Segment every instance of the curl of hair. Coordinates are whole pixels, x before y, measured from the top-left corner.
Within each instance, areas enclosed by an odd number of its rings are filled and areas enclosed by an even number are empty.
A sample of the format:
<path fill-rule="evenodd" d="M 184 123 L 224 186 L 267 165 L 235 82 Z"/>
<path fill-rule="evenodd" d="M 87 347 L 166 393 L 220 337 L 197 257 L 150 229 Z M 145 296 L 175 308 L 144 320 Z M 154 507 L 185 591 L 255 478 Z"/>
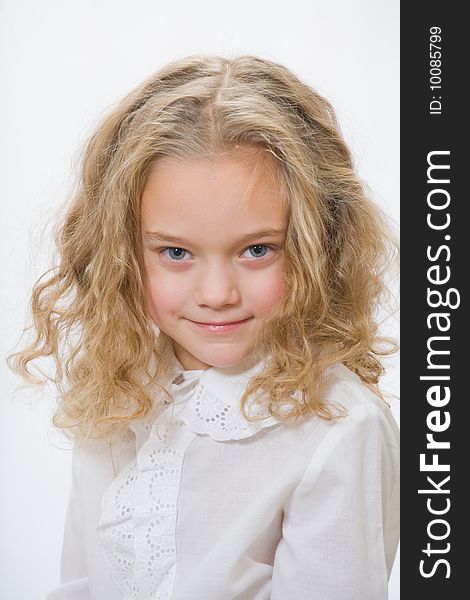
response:
<path fill-rule="evenodd" d="M 165 388 L 172 342 L 162 331 L 157 335 L 148 313 L 140 227 L 140 201 L 149 171 L 160 157 L 214 156 L 242 145 L 268 151 L 290 210 L 285 247 L 285 298 L 260 329 L 252 349 L 261 355 L 268 350 L 273 358 L 262 373 L 252 379 L 241 401 L 242 412 L 249 421 L 248 400 L 264 403 L 267 413 L 286 421 L 314 413 L 328 419 L 336 416 L 333 407 L 323 404 L 321 390 L 325 368 L 342 361 L 379 395 L 378 382 L 383 372 L 381 357 L 394 351 L 394 343 L 378 336 L 377 309 L 385 295 L 384 274 L 395 258 L 395 243 L 378 208 L 370 202 L 354 169 L 351 154 L 341 135 L 333 109 L 327 101 L 285 67 L 259 57 L 243 56 L 231 59 L 208 56 L 192 56 L 167 65 L 124 98 L 101 123 L 88 142 L 82 161 L 79 187 L 56 236 L 59 264 L 41 277 L 33 288 L 31 305 L 35 338 L 25 349 L 10 356 L 10 366 L 27 379 L 36 381 L 28 366 L 41 356 L 53 356 L 55 367 L 53 380 L 60 393 L 54 424 L 78 437 L 104 437 L 125 429 L 131 421 L 145 416 L 152 409 L 152 387 Z"/>

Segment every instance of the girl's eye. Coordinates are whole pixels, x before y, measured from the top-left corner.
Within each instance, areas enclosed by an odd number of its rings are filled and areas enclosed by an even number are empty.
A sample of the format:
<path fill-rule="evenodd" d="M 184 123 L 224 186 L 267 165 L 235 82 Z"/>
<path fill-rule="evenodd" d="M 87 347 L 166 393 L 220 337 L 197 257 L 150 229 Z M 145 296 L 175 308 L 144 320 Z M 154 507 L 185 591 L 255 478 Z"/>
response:
<path fill-rule="evenodd" d="M 264 257 L 269 249 L 270 248 L 266 245 L 251 245 L 245 252 L 250 252 L 250 257 L 255 258 L 260 258 Z"/>
<path fill-rule="evenodd" d="M 162 253 L 169 257 L 172 261 L 182 261 L 189 253 L 188 251 L 182 248 L 174 247 L 168 247 L 170 248 L 165 248 Z"/>
<path fill-rule="evenodd" d="M 186 260 L 191 257 L 191 253 L 183 248 L 177 247 L 167 247 L 160 252 L 172 262 L 182 262 Z M 270 247 L 266 245 L 261 245 L 257 244 L 251 246 L 246 249 L 242 256 L 245 256 L 249 258 L 264 258 L 270 249 Z"/>

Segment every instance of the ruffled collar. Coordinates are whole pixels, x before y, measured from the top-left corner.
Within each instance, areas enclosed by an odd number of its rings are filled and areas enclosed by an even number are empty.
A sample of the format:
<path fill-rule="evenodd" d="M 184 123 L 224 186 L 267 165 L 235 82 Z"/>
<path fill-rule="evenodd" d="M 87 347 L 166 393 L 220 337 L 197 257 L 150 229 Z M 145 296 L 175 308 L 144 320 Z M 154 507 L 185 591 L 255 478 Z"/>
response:
<path fill-rule="evenodd" d="M 190 430 L 199 435 L 207 435 L 217 441 L 239 440 L 253 436 L 262 429 L 280 424 L 278 420 L 262 412 L 257 404 L 248 406 L 248 415 L 266 417 L 253 422 L 247 421 L 241 412 L 240 401 L 251 378 L 262 371 L 268 359 L 259 360 L 249 357 L 235 366 L 223 368 L 211 367 L 205 370 L 185 370 L 173 354 L 168 389 L 175 401 L 165 401 L 163 394 L 155 399 L 155 406 L 169 404 L 157 416 L 153 412 L 143 420 L 132 423 L 130 427 L 136 435 L 136 443 L 138 448 L 153 434 L 157 434 L 157 426 L 162 416 L 176 418 L 184 422 Z"/>

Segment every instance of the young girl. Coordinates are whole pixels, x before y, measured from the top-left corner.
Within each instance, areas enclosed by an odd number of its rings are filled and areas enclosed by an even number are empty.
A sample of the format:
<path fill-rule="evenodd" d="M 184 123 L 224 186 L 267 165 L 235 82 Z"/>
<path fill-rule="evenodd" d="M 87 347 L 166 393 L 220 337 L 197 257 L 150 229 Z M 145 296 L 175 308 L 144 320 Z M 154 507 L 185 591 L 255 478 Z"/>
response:
<path fill-rule="evenodd" d="M 31 301 L 36 335 L 30 347 L 14 356 L 14 365 L 27 377 L 29 362 L 47 354 L 55 357 L 59 402 L 53 422 L 74 438 L 72 487 L 65 528 L 61 585 L 49 593 L 48 600 L 307 600 L 379 600 L 387 598 L 387 583 L 398 542 L 398 436 L 394 418 L 377 389 L 384 349 L 374 318 L 383 290 L 382 275 L 394 248 L 376 208 L 367 200 L 329 103 L 280 64 L 249 56 L 232 59 L 193 56 L 166 66 L 127 96 L 100 125 L 86 147 L 79 188 L 57 236 L 61 264 L 36 284 Z"/>

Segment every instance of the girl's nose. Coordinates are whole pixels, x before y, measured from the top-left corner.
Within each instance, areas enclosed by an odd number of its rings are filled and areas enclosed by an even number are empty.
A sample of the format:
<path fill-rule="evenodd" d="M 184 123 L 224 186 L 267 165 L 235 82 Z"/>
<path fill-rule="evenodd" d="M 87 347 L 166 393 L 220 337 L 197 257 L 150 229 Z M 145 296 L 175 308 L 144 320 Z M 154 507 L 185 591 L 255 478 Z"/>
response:
<path fill-rule="evenodd" d="M 239 303 L 241 297 L 238 283 L 236 275 L 230 267 L 223 265 L 213 265 L 204 269 L 198 276 L 195 293 L 195 301 L 200 306 L 205 306 L 214 309 L 220 309 L 226 306 L 232 306 Z"/>

